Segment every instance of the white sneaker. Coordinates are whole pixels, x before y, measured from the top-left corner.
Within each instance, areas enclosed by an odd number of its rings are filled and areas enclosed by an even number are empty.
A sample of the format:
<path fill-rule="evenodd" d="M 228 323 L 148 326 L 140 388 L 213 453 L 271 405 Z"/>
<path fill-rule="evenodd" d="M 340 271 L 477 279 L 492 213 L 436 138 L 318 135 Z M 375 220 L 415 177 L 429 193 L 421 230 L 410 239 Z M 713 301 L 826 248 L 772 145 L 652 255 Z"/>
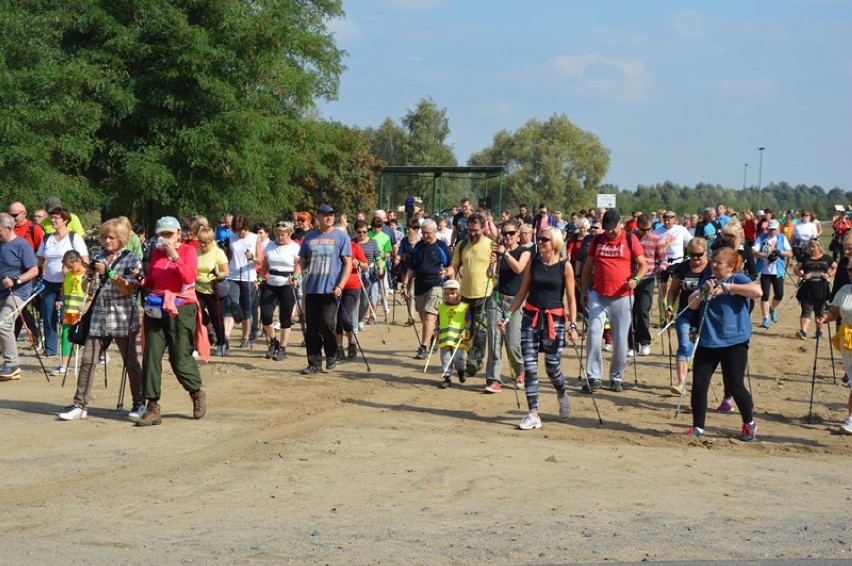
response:
<path fill-rule="evenodd" d="M 273 330 L 277 332 L 278 331 L 280 331 L 281 327 L 281 325 L 279 321 L 277 321 L 273 323 Z"/>
<path fill-rule="evenodd" d="M 138 421 L 147 413 L 147 409 L 145 403 L 137 403 L 139 404 L 134 404 L 131 410 L 128 414 L 128 418 L 133 421 Z"/>
<path fill-rule="evenodd" d="M 51 373 L 54 375 L 59 376 L 63 376 L 66 372 L 66 367 L 64 366 L 59 366 Z"/>
<path fill-rule="evenodd" d="M 840 427 L 840 433 L 846 435 L 852 435 L 852 417 L 848 417 L 845 421 Z"/>
<path fill-rule="evenodd" d="M 568 419 L 571 415 L 571 408 L 569 403 L 567 390 L 564 395 L 560 397 L 558 396 L 557 398 L 559 406 L 559 417 L 562 419 Z"/>
<path fill-rule="evenodd" d="M 522 430 L 539 429 L 543 426 L 542 425 L 540 417 L 530 412 L 524 418 L 518 426 L 518 428 Z"/>
<path fill-rule="evenodd" d="M 68 421 L 84 419 L 87 417 L 87 410 L 84 408 L 75 405 L 75 406 L 68 411 L 63 413 L 59 413 L 58 418 L 64 421 Z"/>
<path fill-rule="evenodd" d="M 635 352 L 633 349 L 629 349 L 627 352 L 627 357 L 635 357 Z"/>
<path fill-rule="evenodd" d="M 607 352 L 612 352 L 613 350 L 613 345 L 611 344 L 606 344 L 603 346 L 603 350 Z"/>
<path fill-rule="evenodd" d="M 98 364 L 99 366 L 105 365 L 109 363 L 110 357 L 108 354 L 106 354 L 99 357 Z"/>
<path fill-rule="evenodd" d="M 641 345 L 639 355 L 642 356 L 649 356 L 651 353 L 651 348 L 649 344 Z"/>

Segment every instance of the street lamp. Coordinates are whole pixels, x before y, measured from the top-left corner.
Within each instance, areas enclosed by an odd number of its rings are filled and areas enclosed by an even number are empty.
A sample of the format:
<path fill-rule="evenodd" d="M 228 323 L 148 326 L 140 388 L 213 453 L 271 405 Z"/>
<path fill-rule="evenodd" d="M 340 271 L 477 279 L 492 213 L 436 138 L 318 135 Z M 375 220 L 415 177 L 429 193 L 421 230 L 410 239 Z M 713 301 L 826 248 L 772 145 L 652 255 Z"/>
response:
<path fill-rule="evenodd" d="M 747 189 L 746 188 L 747 182 L 747 177 L 748 163 L 745 163 L 744 168 L 744 173 L 743 190 Z"/>
<path fill-rule="evenodd" d="M 758 201 L 760 201 L 762 197 L 762 164 L 763 152 L 765 149 L 765 147 L 758 147 L 759 153 L 759 164 L 758 187 Z"/>

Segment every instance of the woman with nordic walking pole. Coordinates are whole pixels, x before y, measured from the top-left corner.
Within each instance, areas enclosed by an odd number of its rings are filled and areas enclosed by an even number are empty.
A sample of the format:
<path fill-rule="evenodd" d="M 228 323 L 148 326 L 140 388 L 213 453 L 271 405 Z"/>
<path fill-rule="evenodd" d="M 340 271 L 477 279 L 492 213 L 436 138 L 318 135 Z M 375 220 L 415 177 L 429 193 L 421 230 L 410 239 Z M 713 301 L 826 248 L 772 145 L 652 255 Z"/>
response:
<path fill-rule="evenodd" d="M 273 237 L 264 250 L 261 268 L 257 280 L 263 280 L 260 291 L 260 317 L 264 332 L 269 344 L 265 358 L 280 361 L 286 358 L 286 350 L 289 345 L 292 323 L 292 315 L 297 299 L 293 286 L 296 281 L 294 277 L 300 246 L 291 239 L 295 228 L 291 222 L 283 221 L 277 223 L 272 233 Z M 278 309 L 280 329 L 277 337 L 273 327 L 273 316 L 276 308 Z"/>
<path fill-rule="evenodd" d="M 742 417 L 741 441 L 754 441 L 757 427 L 753 419 L 753 400 L 744 383 L 745 370 L 748 364 L 748 351 L 751 334 L 751 323 L 749 315 L 749 301 L 758 299 L 763 294 L 760 285 L 751 281 L 746 275 L 738 272 L 741 259 L 737 252 L 730 248 L 723 248 L 714 252 L 711 262 L 712 274 L 701 281 L 699 288 L 692 293 L 689 299 L 690 308 L 702 312 L 693 360 L 693 384 L 691 395 L 693 426 L 684 431 L 686 435 L 699 437 L 704 434 L 705 418 L 707 410 L 707 396 L 713 374 L 721 363 L 725 387 L 732 393 Z"/>
<path fill-rule="evenodd" d="M 553 226 L 540 230 L 537 237 L 538 255 L 530 261 L 524 272 L 524 277 L 519 290 L 499 325 L 500 332 L 505 330 L 514 314 L 522 308 L 521 346 L 524 358 L 525 380 L 525 390 L 529 411 L 518 426 L 522 430 L 538 429 L 542 426 L 539 410 L 538 356 L 541 351 L 545 354 L 545 368 L 552 385 L 556 389 L 560 418 L 567 419 L 571 413 L 565 380 L 561 367 L 561 357 L 567 326 L 569 339 L 573 344 L 578 338 L 576 322 L 577 308 L 575 297 L 575 277 L 570 262 L 559 257 L 565 245 L 561 231 Z"/>
<path fill-rule="evenodd" d="M 219 285 L 225 285 L 230 284 L 221 282 L 229 276 L 229 261 L 224 251 L 215 244 L 215 233 L 210 227 L 200 227 L 197 236 L 197 241 L 199 246 L 197 250 L 198 274 L 195 286 L 196 295 L 203 315 L 202 319 L 205 326 L 214 328 L 216 340 L 216 347 L 215 356 L 224 357 L 226 350 L 227 338 L 224 329 L 222 306 Z"/>
<path fill-rule="evenodd" d="M 102 259 L 93 260 L 89 267 L 89 275 L 92 279 L 87 291 L 91 298 L 100 287 L 97 297 L 85 310 L 91 310 L 91 321 L 89 334 L 82 352 L 82 357 L 73 403 L 58 415 L 60 420 L 70 421 L 86 418 L 97 365 L 97 356 L 103 345 L 115 340 L 128 373 L 133 404 L 127 418 L 137 421 L 146 414 L 142 385 L 142 371 L 136 349 L 136 341 L 140 331 L 139 317 L 136 312 L 135 291 L 137 287 L 137 277 L 141 271 L 141 261 L 137 255 L 125 249 L 131 235 L 126 223 L 118 219 L 111 219 L 103 223 L 100 229 L 100 239 L 105 254 Z"/>

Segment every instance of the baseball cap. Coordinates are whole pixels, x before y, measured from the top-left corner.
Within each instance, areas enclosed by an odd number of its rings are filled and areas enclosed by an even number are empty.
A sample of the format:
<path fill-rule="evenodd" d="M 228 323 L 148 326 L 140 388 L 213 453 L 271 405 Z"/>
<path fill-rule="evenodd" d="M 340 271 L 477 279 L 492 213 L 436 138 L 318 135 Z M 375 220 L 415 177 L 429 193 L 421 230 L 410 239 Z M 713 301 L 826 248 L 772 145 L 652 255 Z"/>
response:
<path fill-rule="evenodd" d="M 334 210 L 330 205 L 326 204 L 321 204 L 317 209 L 317 214 L 330 214 L 334 213 Z"/>
<path fill-rule="evenodd" d="M 621 219 L 621 216 L 617 209 L 611 208 L 606 211 L 602 219 L 602 223 L 601 225 L 603 230 L 610 230 L 616 228 L 618 224 Z"/>
<path fill-rule="evenodd" d="M 758 216 L 762 216 L 764 215 L 764 211 L 762 210 L 758 210 L 756 214 Z"/>
<path fill-rule="evenodd" d="M 780 228 L 780 224 L 778 220 L 774 219 L 773 219 L 768 222 L 767 229 L 771 230 L 774 229 L 778 229 Z"/>
<path fill-rule="evenodd" d="M 155 229 L 155 233 L 159 234 L 162 232 L 180 232 L 180 224 L 178 220 L 174 217 L 170 216 L 166 216 L 161 218 L 156 222 Z"/>
<path fill-rule="evenodd" d="M 446 289 L 460 289 L 460 285 L 459 281 L 454 279 L 450 279 L 443 284 L 443 288 Z"/>
<path fill-rule="evenodd" d="M 52 196 L 54 197 L 49 197 L 45 200 L 44 205 L 45 210 L 49 213 L 58 208 L 62 207 L 61 201 L 59 197 Z"/>

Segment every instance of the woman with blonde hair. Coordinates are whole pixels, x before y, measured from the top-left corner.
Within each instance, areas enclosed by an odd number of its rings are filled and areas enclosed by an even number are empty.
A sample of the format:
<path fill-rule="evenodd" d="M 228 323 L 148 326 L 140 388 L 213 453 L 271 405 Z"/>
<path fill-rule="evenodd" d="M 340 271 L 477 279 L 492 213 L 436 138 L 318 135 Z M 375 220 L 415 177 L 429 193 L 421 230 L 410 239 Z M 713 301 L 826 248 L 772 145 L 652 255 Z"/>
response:
<path fill-rule="evenodd" d="M 221 357 L 225 355 L 227 337 L 224 330 L 222 305 L 225 298 L 221 296 L 226 294 L 221 287 L 229 284 L 222 281 L 229 276 L 229 264 L 228 259 L 224 251 L 215 244 L 215 231 L 208 227 L 202 226 L 198 230 L 197 237 L 198 247 L 197 251 L 198 271 L 195 286 L 195 291 L 202 314 L 202 322 L 206 327 L 215 329 L 216 345 L 215 355 Z"/>
<path fill-rule="evenodd" d="M 829 279 L 833 277 L 837 266 L 831 255 L 827 254 L 821 242 L 817 238 L 809 240 L 807 244 L 806 253 L 802 255 L 794 269 L 794 273 L 802 279 L 796 296 L 801 305 L 800 328 L 795 335 L 802 340 L 807 339 L 807 331 L 811 316 L 814 315 L 818 318 L 824 315 L 830 292 Z"/>

